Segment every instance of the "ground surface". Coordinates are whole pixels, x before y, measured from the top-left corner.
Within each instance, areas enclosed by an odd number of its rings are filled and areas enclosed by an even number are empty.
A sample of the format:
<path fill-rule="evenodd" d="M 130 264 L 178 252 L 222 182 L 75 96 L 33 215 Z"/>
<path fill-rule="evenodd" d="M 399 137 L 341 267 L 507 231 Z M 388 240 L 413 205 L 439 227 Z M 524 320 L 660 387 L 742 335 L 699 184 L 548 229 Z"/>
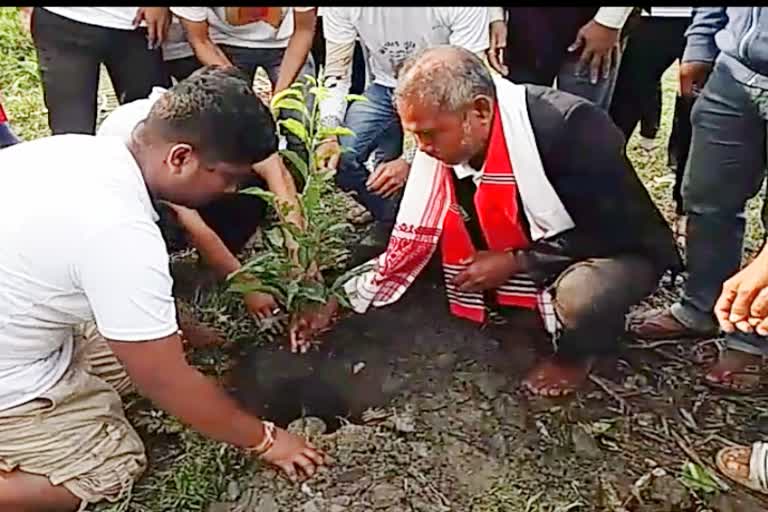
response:
<path fill-rule="evenodd" d="M 199 437 L 138 398 L 128 404 L 130 417 L 147 443 L 151 467 L 127 501 L 94 510 L 146 512 L 181 511 L 235 512 L 452 511 L 673 511 L 696 510 L 753 511 L 768 509 L 768 504 L 718 480 L 711 468 L 713 455 L 720 447 L 764 438 L 768 431 L 767 398 L 715 394 L 700 384 L 700 371 L 691 362 L 691 342 L 644 346 L 627 339 L 620 360 L 604 364 L 585 392 L 570 400 L 529 399 L 517 389 L 522 374 L 547 347 L 526 329 L 522 320 L 480 329 L 448 317 L 438 281 L 424 279 L 397 306 L 344 320 L 326 338 L 323 349 L 299 358 L 280 350 L 268 326 L 258 326 L 248 319 L 236 297 L 195 286 L 200 274 L 191 262 L 177 263 L 179 291 L 204 319 L 236 343 L 227 350 L 201 350 L 189 356 L 202 370 L 219 377 L 249 407 L 282 423 L 306 416 L 290 426 L 308 433 L 336 459 L 332 468 L 300 488 L 283 482 L 271 471 L 246 461 L 233 450 Z M 15 23 L 13 9 L 1 8 L 0 17 L 0 85 L 16 129 L 27 139 L 47 134 L 47 127 L 32 47 Z M 655 200 L 672 222 L 671 188 L 663 142 L 654 149 L 643 149 L 633 137 L 629 155 Z M 664 118 L 658 141 L 667 141 L 675 86 L 673 69 L 664 80 Z M 747 256 L 759 247 L 763 231 L 756 220 L 760 199 L 750 203 Z M 636 308 L 635 314 L 672 301 L 677 291 L 667 281 L 653 297 Z M 102 80 L 100 107 L 103 113 L 115 107 L 107 80 Z"/>

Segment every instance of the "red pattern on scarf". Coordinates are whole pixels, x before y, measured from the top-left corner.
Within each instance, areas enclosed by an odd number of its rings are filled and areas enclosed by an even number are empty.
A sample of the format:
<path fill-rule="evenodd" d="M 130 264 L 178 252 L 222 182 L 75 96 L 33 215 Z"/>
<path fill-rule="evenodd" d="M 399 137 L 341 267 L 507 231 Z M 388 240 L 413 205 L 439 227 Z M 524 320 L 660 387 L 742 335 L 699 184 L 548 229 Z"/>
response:
<path fill-rule="evenodd" d="M 496 105 L 494 113 L 488 150 L 482 176 L 474 197 L 474 202 L 481 228 L 489 249 L 493 251 L 503 251 L 526 248 L 531 244 L 522 222 L 517 187 L 503 131 L 499 110 Z M 441 173 L 449 183 L 451 203 L 444 222 L 441 247 L 446 281 L 446 286 L 451 312 L 457 316 L 478 322 L 485 321 L 486 310 L 482 294 L 461 292 L 450 283 L 454 276 L 468 266 L 461 262 L 467 260 L 476 251 L 457 204 L 449 167 L 444 165 Z M 537 309 L 537 296 L 535 288 L 530 281 L 513 277 L 509 282 L 493 292 L 496 302 L 502 305 Z"/>

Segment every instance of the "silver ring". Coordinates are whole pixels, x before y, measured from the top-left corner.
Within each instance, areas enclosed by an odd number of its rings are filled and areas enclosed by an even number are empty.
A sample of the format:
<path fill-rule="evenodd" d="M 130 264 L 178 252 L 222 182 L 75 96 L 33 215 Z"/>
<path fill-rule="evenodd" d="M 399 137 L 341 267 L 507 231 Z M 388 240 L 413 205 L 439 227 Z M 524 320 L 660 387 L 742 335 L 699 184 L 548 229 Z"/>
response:
<path fill-rule="evenodd" d="M 280 308 L 279 307 L 275 307 L 277 308 L 272 309 L 271 313 L 274 315 L 278 314 L 280 312 Z"/>

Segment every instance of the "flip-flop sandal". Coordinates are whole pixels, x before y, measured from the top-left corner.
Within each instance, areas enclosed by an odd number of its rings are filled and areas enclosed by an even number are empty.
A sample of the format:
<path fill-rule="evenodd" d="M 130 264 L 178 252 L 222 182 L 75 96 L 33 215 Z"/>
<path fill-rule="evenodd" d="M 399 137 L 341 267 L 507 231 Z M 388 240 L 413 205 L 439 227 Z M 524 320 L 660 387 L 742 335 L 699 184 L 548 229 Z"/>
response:
<path fill-rule="evenodd" d="M 727 370 L 720 372 L 718 380 L 712 380 L 705 378 L 704 380 L 709 387 L 733 393 L 744 394 L 751 394 L 762 390 L 766 386 L 765 377 L 767 369 L 764 358 L 761 363 L 745 365 L 742 370 L 736 371 L 731 371 Z M 749 376 L 756 377 L 753 384 L 741 385 L 737 383 L 739 376 Z"/>
<path fill-rule="evenodd" d="M 749 477 L 745 479 L 739 475 L 734 474 L 731 469 L 727 466 L 728 459 L 734 459 L 735 455 L 738 450 L 749 450 L 750 448 L 746 446 L 722 448 L 716 455 L 716 463 L 717 467 L 721 473 L 730 479 L 739 484 L 761 494 L 768 495 L 768 443 L 756 442 L 752 445 L 749 461 Z"/>

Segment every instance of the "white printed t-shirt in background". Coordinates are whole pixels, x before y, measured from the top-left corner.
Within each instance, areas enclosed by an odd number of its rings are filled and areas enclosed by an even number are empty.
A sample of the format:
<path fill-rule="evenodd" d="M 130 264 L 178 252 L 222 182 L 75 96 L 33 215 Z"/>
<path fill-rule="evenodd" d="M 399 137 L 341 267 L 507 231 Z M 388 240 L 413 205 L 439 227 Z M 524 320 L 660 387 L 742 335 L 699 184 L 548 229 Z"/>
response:
<path fill-rule="evenodd" d="M 488 7 L 322 7 L 324 36 L 328 42 L 343 44 L 355 43 L 357 36 L 366 48 L 371 79 L 375 83 L 392 88 L 396 85 L 396 71 L 405 60 L 423 48 L 445 44 L 462 47 L 475 53 L 481 53 L 488 49 L 490 17 Z M 343 119 L 346 103 L 343 96 L 349 92 L 333 88 L 330 97 L 320 103 L 321 118 L 331 116 Z"/>
<path fill-rule="evenodd" d="M 58 15 L 79 22 L 109 28 L 125 30 L 134 30 L 133 22 L 139 8 L 137 7 L 42 7 L 45 9 Z M 145 26 L 144 21 L 141 26 Z"/>
<path fill-rule="evenodd" d="M 248 48 L 286 48 L 294 30 L 294 11 L 305 12 L 316 8 L 314 7 L 282 7 L 282 23 L 276 28 L 264 21 L 235 25 L 228 22 L 226 15 L 226 7 L 171 7 L 171 12 L 177 17 L 182 18 L 195 22 L 207 21 L 209 25 L 209 34 L 212 41 L 217 44 Z M 171 60 L 187 57 L 194 54 L 191 46 L 187 43 L 180 23 L 176 20 L 177 26 L 172 28 L 168 43 L 164 44 L 163 50 L 165 60 Z"/>
<path fill-rule="evenodd" d="M 0 151 L 0 235 L 0 368 L 0 411 L 22 404 L 39 396 L 55 385 L 69 367 L 73 351 L 73 326 L 95 319 L 99 332 L 108 339 L 131 342 L 163 338 L 178 331 L 167 248 L 156 222 L 157 218 L 139 167 L 121 138 L 70 134 L 44 138 L 20 144 Z"/>

